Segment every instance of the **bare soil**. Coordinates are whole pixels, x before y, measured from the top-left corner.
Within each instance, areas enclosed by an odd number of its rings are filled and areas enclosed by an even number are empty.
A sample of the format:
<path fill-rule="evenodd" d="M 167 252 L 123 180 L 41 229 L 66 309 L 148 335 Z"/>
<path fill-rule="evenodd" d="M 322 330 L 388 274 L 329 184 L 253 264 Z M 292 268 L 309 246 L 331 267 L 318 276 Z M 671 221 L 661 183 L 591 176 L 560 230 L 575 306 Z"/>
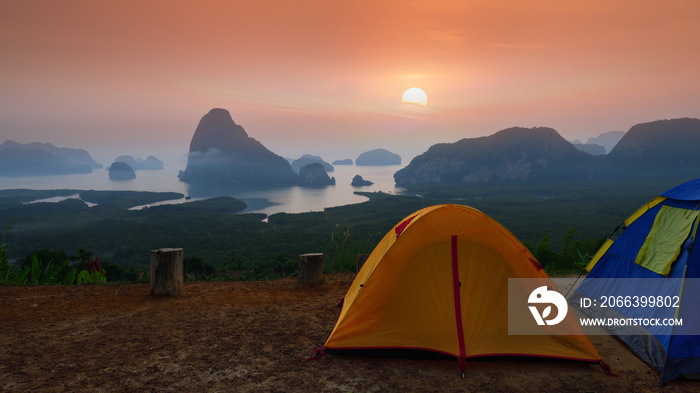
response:
<path fill-rule="evenodd" d="M 11 392 L 247 392 L 303 392 L 456 391 L 619 392 L 683 392 L 700 390 L 700 381 L 673 380 L 664 388 L 659 387 L 659 374 L 630 353 L 623 343 L 611 336 L 590 336 L 592 343 L 617 376 L 606 375 L 598 365 L 578 362 L 521 358 L 486 358 L 467 361 L 467 374 L 463 379 L 456 360 L 395 359 L 329 355 L 311 362 L 306 358 L 313 350 L 321 347 L 332 330 L 341 308 L 337 306 L 353 280 L 354 274 L 325 275 L 326 284 L 318 288 L 298 287 L 295 279 L 259 282 L 205 282 L 185 283 L 181 297 L 151 297 L 149 284 L 109 285 L 73 287 L 48 286 L 28 287 L 0 286 L 0 391 Z"/>

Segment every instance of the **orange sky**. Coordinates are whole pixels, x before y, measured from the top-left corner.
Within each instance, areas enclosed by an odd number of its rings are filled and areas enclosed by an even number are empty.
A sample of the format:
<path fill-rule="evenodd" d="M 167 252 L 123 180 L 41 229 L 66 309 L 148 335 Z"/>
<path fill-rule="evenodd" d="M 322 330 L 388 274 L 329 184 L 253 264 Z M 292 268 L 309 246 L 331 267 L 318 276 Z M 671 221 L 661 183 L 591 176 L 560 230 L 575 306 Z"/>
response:
<path fill-rule="evenodd" d="M 0 0 L 0 141 L 49 142 L 59 146 L 86 148 L 103 164 L 122 154 L 166 156 L 172 150 L 184 154 L 199 119 L 213 107 L 229 109 L 235 121 L 274 152 L 293 158 L 307 152 L 323 156 L 327 161 L 359 155 L 362 151 L 383 147 L 402 155 L 405 164 L 432 144 L 491 134 L 511 126 L 549 126 L 568 139 L 585 139 L 610 130 L 628 130 L 633 124 L 667 118 L 700 116 L 700 0 L 567 1 L 555 0 L 524 1 L 290 0 L 237 1 L 233 0 Z M 427 107 L 400 103 L 403 91 L 417 85 L 429 95 Z"/>

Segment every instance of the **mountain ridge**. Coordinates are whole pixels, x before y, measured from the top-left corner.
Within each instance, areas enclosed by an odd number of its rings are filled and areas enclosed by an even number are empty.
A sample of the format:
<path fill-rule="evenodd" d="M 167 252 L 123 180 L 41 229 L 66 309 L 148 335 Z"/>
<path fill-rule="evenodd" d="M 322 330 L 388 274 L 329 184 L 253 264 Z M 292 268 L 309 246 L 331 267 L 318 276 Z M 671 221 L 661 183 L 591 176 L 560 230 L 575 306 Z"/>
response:
<path fill-rule="evenodd" d="M 446 183 L 453 184 L 479 182 L 502 181 L 578 180 L 589 179 L 617 179 L 629 177 L 647 178 L 669 173 L 690 175 L 700 173 L 700 158 L 696 153 L 700 147 L 700 119 L 682 118 L 637 124 L 626 133 L 608 155 L 595 156 L 579 150 L 561 136 L 556 130 L 546 127 L 535 127 L 531 128 L 515 127 L 505 129 L 485 137 L 465 138 L 453 143 L 434 144 L 424 153 L 416 157 L 404 168 L 395 173 L 394 178 L 397 186 L 408 187 L 419 184 Z"/>
<path fill-rule="evenodd" d="M 86 150 L 80 149 L 57 147 L 50 143 L 42 143 L 38 142 L 23 144 L 14 141 L 8 140 L 0 144 L 0 176 L 32 176 L 55 175 L 78 174 L 91 173 L 93 169 L 98 169 L 104 167 L 95 161 Z"/>

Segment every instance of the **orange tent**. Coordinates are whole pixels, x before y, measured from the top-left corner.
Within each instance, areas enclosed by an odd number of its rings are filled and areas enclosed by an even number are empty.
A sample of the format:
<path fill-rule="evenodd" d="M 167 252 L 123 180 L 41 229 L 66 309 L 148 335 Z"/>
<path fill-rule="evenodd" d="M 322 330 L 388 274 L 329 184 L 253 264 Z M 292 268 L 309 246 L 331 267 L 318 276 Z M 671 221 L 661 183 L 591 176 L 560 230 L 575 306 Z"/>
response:
<path fill-rule="evenodd" d="M 466 206 L 448 204 L 424 208 L 407 217 L 387 233 L 371 254 L 347 292 L 339 318 L 321 352 L 353 352 L 357 350 L 423 350 L 449 355 L 457 358 L 464 374 L 466 358 L 488 356 L 531 356 L 570 359 L 600 363 L 605 370 L 609 371 L 582 330 L 579 335 L 540 334 L 536 335 L 508 335 L 508 278 L 536 278 L 552 289 L 553 283 L 528 249 L 502 225 L 484 213 Z M 571 314 L 567 321 L 581 328 Z"/>

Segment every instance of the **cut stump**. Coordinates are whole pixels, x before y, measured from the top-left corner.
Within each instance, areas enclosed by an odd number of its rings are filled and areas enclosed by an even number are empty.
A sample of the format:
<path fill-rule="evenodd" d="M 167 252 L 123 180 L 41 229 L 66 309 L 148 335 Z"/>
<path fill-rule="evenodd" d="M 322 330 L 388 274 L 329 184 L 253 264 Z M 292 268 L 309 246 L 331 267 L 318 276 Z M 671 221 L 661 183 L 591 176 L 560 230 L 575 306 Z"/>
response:
<path fill-rule="evenodd" d="M 183 248 L 165 248 L 150 251 L 150 270 L 151 296 L 176 296 L 181 294 L 183 282 Z"/>
<path fill-rule="evenodd" d="M 323 261 L 324 253 L 310 253 L 308 254 L 303 254 L 299 256 L 299 263 L 298 284 L 317 286 L 323 284 Z"/>

